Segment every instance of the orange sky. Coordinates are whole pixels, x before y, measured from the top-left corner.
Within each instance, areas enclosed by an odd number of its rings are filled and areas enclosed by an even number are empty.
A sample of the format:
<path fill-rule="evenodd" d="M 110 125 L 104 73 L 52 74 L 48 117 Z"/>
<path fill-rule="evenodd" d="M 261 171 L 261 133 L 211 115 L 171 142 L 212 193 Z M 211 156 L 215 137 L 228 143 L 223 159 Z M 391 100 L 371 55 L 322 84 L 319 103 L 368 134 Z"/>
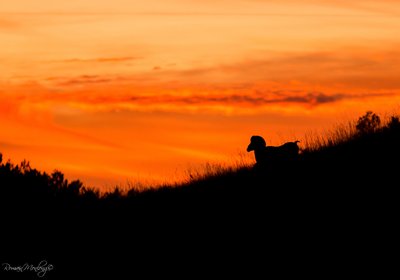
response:
<path fill-rule="evenodd" d="M 228 161 L 246 147 L 249 137 L 254 134 L 262 134 L 271 145 L 303 137 L 306 132 L 330 127 L 335 123 L 356 117 L 369 109 L 379 112 L 390 112 L 400 105 L 400 3 L 396 1 L 355 0 L 351 1 L 273 0 L 147 0 L 95 0 L 64 1 L 44 0 L 15 0 L 0 4 L 0 153 L 16 162 L 26 158 L 36 167 L 48 171 L 60 168 L 70 179 L 79 178 L 91 185 L 102 187 L 133 180 L 173 180 L 186 169 L 208 161 Z"/>

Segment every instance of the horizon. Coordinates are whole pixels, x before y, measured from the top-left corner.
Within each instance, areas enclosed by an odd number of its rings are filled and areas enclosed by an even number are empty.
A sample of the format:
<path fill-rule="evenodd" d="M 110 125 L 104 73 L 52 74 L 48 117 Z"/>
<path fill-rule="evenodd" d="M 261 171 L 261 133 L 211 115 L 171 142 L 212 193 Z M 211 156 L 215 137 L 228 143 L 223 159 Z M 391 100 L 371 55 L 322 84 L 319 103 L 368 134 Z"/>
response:
<path fill-rule="evenodd" d="M 399 108 L 400 68 L 399 52 L 400 4 L 393 1 L 353 1 L 349 3 L 331 0 L 322 4 L 312 0 L 260 1 L 212 1 L 152 0 L 145 3 L 125 0 L 105 1 L 88 0 L 77 3 L 43 0 L 36 1 L 16 0 L 0 6 L 0 69 L 0 150 L 5 160 L 9 158 L 15 163 L 27 158 L 35 168 L 49 172 L 58 169 L 72 179 L 81 179 L 85 184 L 101 187 L 132 181 L 173 181 L 190 166 L 200 166 L 206 162 L 228 162 L 247 146 L 252 135 L 262 135 L 271 146 L 301 138 L 308 133 L 328 129 L 333 125 L 351 120 L 362 115 L 368 110 L 383 114 Z"/>

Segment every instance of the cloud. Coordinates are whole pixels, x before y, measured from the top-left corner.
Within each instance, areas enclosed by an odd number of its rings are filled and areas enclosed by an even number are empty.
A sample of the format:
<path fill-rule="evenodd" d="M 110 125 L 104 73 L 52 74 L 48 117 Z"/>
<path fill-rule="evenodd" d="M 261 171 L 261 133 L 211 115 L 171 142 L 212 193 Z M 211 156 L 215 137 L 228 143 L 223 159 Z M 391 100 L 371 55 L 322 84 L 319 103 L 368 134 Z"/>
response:
<path fill-rule="evenodd" d="M 354 0 L 350 1 L 338 0 L 327 0 L 323 1 L 315 0 L 268 0 L 220 0 L 216 1 L 202 0 L 171 0 L 167 1 L 157 0 L 149 0 L 140 4 L 136 1 L 128 0 L 100 1 L 83 1 L 82 3 L 78 1 L 67 1 L 61 2 L 57 1 L 39 0 L 34 1 L 26 0 L 14 0 L 2 7 L 4 11 L 8 11 L 45 14 L 69 14 L 80 15 L 84 14 L 93 15 L 127 14 L 132 15 L 138 14 L 151 15 L 168 15 L 227 14 L 231 15 L 240 14 L 255 14 L 264 12 L 265 14 L 284 13 L 293 14 L 306 13 L 311 10 L 310 8 L 320 7 L 325 8 L 326 12 L 333 10 L 344 10 L 369 11 L 381 7 L 385 10 L 390 10 L 389 6 L 395 9 L 398 7 L 398 1 L 394 0 Z"/>
<path fill-rule="evenodd" d="M 288 8 L 292 7 L 314 7 L 325 8 L 326 12 L 332 11 L 336 11 L 336 15 L 346 15 L 345 11 L 350 11 L 354 15 L 372 15 L 376 14 L 395 15 L 399 16 L 400 6 L 398 0 L 383 0 L 379 1 L 371 0 L 354 0 L 350 1 L 336 0 L 327 0 L 323 1 L 317 0 L 289 0 L 281 1 L 273 0 L 269 1 L 259 0 L 250 0 L 253 2 L 265 3 L 266 6 L 274 3 L 276 4 L 283 5 Z"/>
<path fill-rule="evenodd" d="M 278 102 L 289 103 L 303 103 L 313 105 L 319 105 L 328 103 L 332 103 L 346 99 L 364 98 L 365 97 L 361 96 L 337 93 L 335 94 L 327 94 L 320 92 L 312 92 L 306 94 L 302 96 L 288 96 L 283 98 Z"/>
<path fill-rule="evenodd" d="M 179 75 L 179 71 L 171 72 L 160 70 L 154 74 L 152 78 L 167 74 L 176 79 L 155 80 L 145 80 L 151 75 L 136 76 L 83 75 L 72 78 L 64 77 L 54 77 L 48 78 L 52 89 L 57 91 L 57 94 L 51 92 L 35 99 L 39 100 L 67 104 L 78 107 L 84 110 L 111 110 L 118 109 L 147 110 L 158 109 L 176 111 L 188 109 L 213 108 L 217 109 L 239 110 L 243 108 L 262 108 L 274 105 L 275 107 L 290 106 L 299 106 L 308 108 L 327 105 L 348 100 L 362 100 L 370 98 L 386 97 L 395 94 L 395 90 L 375 88 L 367 89 L 346 87 L 330 87 L 329 83 L 321 88 L 307 82 L 291 83 L 284 80 L 273 82 L 245 81 L 215 81 L 198 82 L 189 75 L 202 76 L 199 80 L 203 80 L 204 76 L 213 73 L 217 69 L 199 69 L 197 74 L 191 73 L 185 76 Z M 249 68 L 250 76 L 265 64 L 249 62 L 245 65 Z M 226 71 L 242 71 L 239 66 L 229 66 L 220 68 Z M 324 55 L 316 55 L 315 60 L 330 60 Z M 313 78 L 317 81 L 324 73 L 317 73 Z M 305 57 L 301 57 L 297 60 L 305 60 Z M 176 78 L 181 76 L 181 81 Z"/>
<path fill-rule="evenodd" d="M 83 75 L 76 78 L 70 79 L 63 81 L 59 82 L 58 85 L 63 86 L 72 86 L 81 85 L 94 84 L 109 83 L 115 81 L 115 79 L 111 78 L 106 78 L 96 75 Z"/>
<path fill-rule="evenodd" d="M 140 57 L 100 57 L 100 58 L 80 59 L 78 58 L 62 60 L 57 62 L 68 63 L 113 63 L 124 62 L 141 59 Z"/>
<path fill-rule="evenodd" d="M 19 23 L 12 20 L 4 19 L 0 19 L 0 30 L 4 30 L 5 31 L 10 30 L 14 30 L 21 27 L 21 25 Z"/>
<path fill-rule="evenodd" d="M 17 144 L 12 142 L 4 141 L 0 141 L 0 148 L 3 149 L 7 150 L 14 149 L 20 149 L 25 148 L 28 146 Z M 1 150 L 0 153 L 1 155 Z M 3 160 L 4 162 L 4 157 Z"/>
<path fill-rule="evenodd" d="M 366 90 L 400 89 L 400 82 L 398 75 L 400 68 L 400 52 L 393 48 L 382 49 L 350 48 L 344 50 L 320 52 L 286 53 L 274 54 L 272 58 L 260 59 L 251 59 L 230 63 L 177 71 L 161 71 L 160 73 L 171 79 L 177 79 L 214 84 L 229 82 L 256 83 L 266 81 L 273 81 L 284 84 L 295 80 L 309 85 L 316 84 L 332 87 L 334 85 L 340 85 L 345 89 L 362 88 Z M 264 55 L 268 57 L 268 52 Z"/>
<path fill-rule="evenodd" d="M 240 106 L 245 105 L 255 107 L 259 107 L 270 104 L 296 104 L 316 106 L 324 104 L 337 102 L 346 99 L 360 99 L 372 95 L 348 95 L 340 93 L 334 94 L 328 94 L 320 92 L 311 92 L 295 95 L 277 96 L 272 93 L 270 93 L 265 97 L 254 94 L 252 95 L 245 95 L 235 94 L 226 96 L 214 95 L 192 95 L 184 97 L 178 96 L 153 96 L 133 97 L 129 98 L 129 101 L 139 104 L 146 104 L 150 105 L 161 104 L 192 105 L 203 105 Z M 379 94 L 379 96 L 383 96 L 383 94 Z"/>
<path fill-rule="evenodd" d="M 109 86 L 114 86 L 119 83 L 125 83 L 143 81 L 147 79 L 144 77 L 133 77 L 123 76 L 101 75 L 83 75 L 75 77 L 64 77 L 60 76 L 56 77 L 49 77 L 44 80 L 56 86 L 61 87 L 60 89 L 64 89 L 64 87 L 83 86 L 93 87 L 97 85 L 102 85 L 109 84 Z"/>

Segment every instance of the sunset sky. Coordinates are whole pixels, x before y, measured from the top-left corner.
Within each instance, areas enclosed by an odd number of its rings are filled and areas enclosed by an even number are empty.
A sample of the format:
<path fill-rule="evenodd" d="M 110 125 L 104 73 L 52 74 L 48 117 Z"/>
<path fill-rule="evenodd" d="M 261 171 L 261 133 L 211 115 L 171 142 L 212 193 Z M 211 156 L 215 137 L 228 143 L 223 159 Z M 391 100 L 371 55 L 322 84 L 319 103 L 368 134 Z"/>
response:
<path fill-rule="evenodd" d="M 61 170 L 71 179 L 79 178 L 91 186 L 105 187 L 137 180 L 171 181 L 177 179 L 182 171 L 206 162 L 228 162 L 247 146 L 251 135 L 263 135 L 268 144 L 277 145 L 285 141 L 302 140 L 307 133 L 331 128 L 333 124 L 353 119 L 368 110 L 389 114 L 400 107 L 400 2 L 393 0 L 314 1 L 310 0 L 93 0 L 12 0 L 0 4 L 0 150 L 4 158 L 17 162 L 27 158 L 34 167 L 50 172 L 55 169 Z"/>

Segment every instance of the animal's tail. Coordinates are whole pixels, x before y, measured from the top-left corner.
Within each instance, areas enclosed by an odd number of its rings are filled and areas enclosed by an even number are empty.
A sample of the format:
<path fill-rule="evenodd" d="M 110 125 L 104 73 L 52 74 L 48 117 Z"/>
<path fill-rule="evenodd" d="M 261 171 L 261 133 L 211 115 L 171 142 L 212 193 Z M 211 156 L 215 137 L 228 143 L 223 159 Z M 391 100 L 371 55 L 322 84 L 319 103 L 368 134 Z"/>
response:
<path fill-rule="evenodd" d="M 302 141 L 297 140 L 296 141 L 292 142 L 296 144 Z"/>

